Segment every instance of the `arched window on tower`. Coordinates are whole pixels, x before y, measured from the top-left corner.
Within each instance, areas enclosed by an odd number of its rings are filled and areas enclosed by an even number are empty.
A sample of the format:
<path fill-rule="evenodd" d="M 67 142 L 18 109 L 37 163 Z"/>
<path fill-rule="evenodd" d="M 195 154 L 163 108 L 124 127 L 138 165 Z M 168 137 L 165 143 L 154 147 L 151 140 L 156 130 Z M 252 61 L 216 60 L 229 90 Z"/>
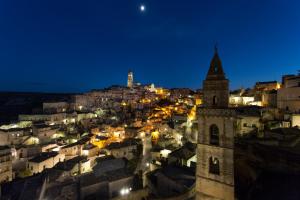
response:
<path fill-rule="evenodd" d="M 211 125 L 209 130 L 210 134 L 210 144 L 213 145 L 219 145 L 219 130 L 217 126 L 218 125 L 212 124 L 214 125 Z"/>
<path fill-rule="evenodd" d="M 213 96 L 213 102 L 212 102 L 214 106 L 217 105 L 217 97 L 215 96 Z"/>
<path fill-rule="evenodd" d="M 209 173 L 217 175 L 220 175 L 220 169 L 219 162 L 218 158 L 214 157 L 210 157 L 209 160 Z"/>

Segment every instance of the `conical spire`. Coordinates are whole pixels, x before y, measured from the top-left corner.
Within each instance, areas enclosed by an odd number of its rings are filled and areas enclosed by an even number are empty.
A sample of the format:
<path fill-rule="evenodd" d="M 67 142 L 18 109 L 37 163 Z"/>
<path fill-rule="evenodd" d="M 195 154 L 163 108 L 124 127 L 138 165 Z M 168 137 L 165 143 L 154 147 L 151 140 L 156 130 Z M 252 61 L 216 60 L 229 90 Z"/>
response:
<path fill-rule="evenodd" d="M 223 70 L 221 61 L 218 54 L 217 47 L 216 45 L 215 48 L 215 52 L 213 57 L 211 61 L 209 70 L 207 74 L 206 80 L 223 80 L 225 79 L 225 75 Z"/>

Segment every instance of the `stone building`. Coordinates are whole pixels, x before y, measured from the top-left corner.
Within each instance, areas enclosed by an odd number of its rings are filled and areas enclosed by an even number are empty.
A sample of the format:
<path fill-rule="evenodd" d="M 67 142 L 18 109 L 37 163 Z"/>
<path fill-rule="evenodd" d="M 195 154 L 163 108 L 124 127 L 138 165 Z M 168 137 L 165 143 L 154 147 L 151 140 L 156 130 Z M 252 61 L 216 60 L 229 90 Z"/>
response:
<path fill-rule="evenodd" d="M 60 162 L 55 165 L 53 169 L 58 170 L 56 171 L 61 171 L 63 172 L 63 176 L 76 176 L 81 174 L 86 173 L 91 171 L 91 161 L 85 156 L 78 156 L 69 160 L 63 161 L 65 162 Z"/>
<path fill-rule="evenodd" d="M 0 144 L 1 146 L 12 145 L 19 145 L 23 143 L 31 134 L 31 128 L 12 128 L 10 129 L 0 129 Z"/>
<path fill-rule="evenodd" d="M 0 146 L 0 184 L 4 182 L 6 182 L 11 181 L 13 177 L 12 168 L 12 158 L 11 149 L 9 147 L 5 146 Z"/>
<path fill-rule="evenodd" d="M 276 81 L 268 81 L 264 82 L 256 82 L 255 86 L 254 87 L 256 91 L 267 91 L 276 90 L 280 88 L 281 87 L 280 83 L 279 83 Z"/>
<path fill-rule="evenodd" d="M 282 88 L 278 90 L 277 97 L 277 107 L 282 110 L 284 110 L 295 113 L 299 113 L 300 111 L 300 75 L 286 75 L 284 76 L 283 77 L 283 86 Z"/>
<path fill-rule="evenodd" d="M 60 154 L 64 154 L 65 155 L 65 159 L 68 160 L 73 158 L 77 156 L 80 156 L 84 155 L 83 150 L 84 146 L 88 144 L 89 142 L 90 137 L 86 137 L 74 143 L 69 144 L 64 146 L 60 149 Z M 86 151 L 85 154 L 86 157 L 89 153 L 89 151 Z"/>
<path fill-rule="evenodd" d="M 27 167 L 33 175 L 34 174 L 39 173 L 46 169 L 47 168 L 52 168 L 59 162 L 63 162 L 65 158 L 65 156 L 64 154 L 60 154 L 57 152 L 44 152 L 40 154 L 29 160 L 28 163 Z"/>
<path fill-rule="evenodd" d="M 87 94 L 81 94 L 79 95 L 73 95 L 72 98 L 72 104 L 73 110 L 81 112 L 91 111 L 94 108 L 95 104 L 95 98 Z"/>
<path fill-rule="evenodd" d="M 262 107 L 254 106 L 249 106 L 245 107 L 240 107 L 236 108 L 236 125 L 235 136 L 242 136 L 253 133 L 258 133 L 262 131 L 264 127 L 262 120 L 263 118 L 263 110 L 260 108 Z"/>
<path fill-rule="evenodd" d="M 53 114 L 21 114 L 18 116 L 18 120 L 21 121 L 26 121 L 35 122 L 44 121 L 49 124 L 56 123 L 54 124 L 59 124 L 63 123 L 68 116 L 68 114 L 66 113 L 57 113 Z"/>
<path fill-rule="evenodd" d="M 195 166 L 196 161 L 196 155 L 195 153 L 196 149 L 196 145 L 192 143 L 186 143 L 185 145 L 173 151 L 167 155 L 168 160 L 168 164 L 175 163 L 180 166 L 192 167 Z"/>
<path fill-rule="evenodd" d="M 135 156 L 135 155 L 137 152 L 138 145 L 136 141 L 131 139 L 128 139 L 121 142 L 115 142 L 111 143 L 108 145 L 103 149 L 106 153 L 107 155 L 111 155 L 115 157 L 116 158 L 123 158 L 123 157 L 129 160 L 133 159 Z"/>
<path fill-rule="evenodd" d="M 69 103 L 67 102 L 44 102 L 43 105 L 43 113 L 49 113 L 47 114 L 57 113 L 61 113 L 66 112 L 69 108 Z"/>
<path fill-rule="evenodd" d="M 99 147 L 90 143 L 89 144 L 85 144 L 82 149 L 82 154 L 88 157 L 93 157 L 98 155 L 100 150 Z"/>
<path fill-rule="evenodd" d="M 43 123 L 38 123 L 40 124 L 34 124 L 32 127 L 32 131 L 34 136 L 36 136 L 39 140 L 39 141 L 43 143 L 50 142 L 51 140 L 58 131 L 60 126 L 54 125 L 51 126 Z"/>
<path fill-rule="evenodd" d="M 234 154 L 233 150 L 234 146 L 235 118 L 235 111 L 228 108 L 229 92 L 229 81 L 226 79 L 218 53 L 215 51 L 207 76 L 203 83 L 203 107 L 199 107 L 197 115 L 199 127 L 197 150 L 196 190 L 196 199 L 221 199 L 232 200 L 235 198 L 234 191 Z"/>

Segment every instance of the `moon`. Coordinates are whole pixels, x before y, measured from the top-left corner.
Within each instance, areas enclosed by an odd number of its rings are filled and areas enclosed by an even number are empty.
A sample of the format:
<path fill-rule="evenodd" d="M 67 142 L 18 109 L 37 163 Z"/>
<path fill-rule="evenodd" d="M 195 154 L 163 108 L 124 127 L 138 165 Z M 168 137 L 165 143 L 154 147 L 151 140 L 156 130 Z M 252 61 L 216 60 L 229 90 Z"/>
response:
<path fill-rule="evenodd" d="M 141 12 L 145 12 L 146 8 L 145 5 L 142 4 L 142 6 L 141 4 L 139 8 Z"/>

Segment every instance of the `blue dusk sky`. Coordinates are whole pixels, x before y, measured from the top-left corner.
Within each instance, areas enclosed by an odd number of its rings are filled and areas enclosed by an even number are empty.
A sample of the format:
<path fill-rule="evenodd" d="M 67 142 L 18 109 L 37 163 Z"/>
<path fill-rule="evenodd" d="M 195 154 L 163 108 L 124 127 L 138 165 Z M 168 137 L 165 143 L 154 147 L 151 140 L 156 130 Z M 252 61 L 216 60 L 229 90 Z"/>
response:
<path fill-rule="evenodd" d="M 218 50 L 227 76 L 230 80 L 231 89 L 242 87 L 252 87 L 256 81 L 262 81 L 281 80 L 281 74 L 295 74 L 300 68 L 300 0 L 140 0 L 0 0 L 0 64 L 1 70 L 0 91 L 32 91 L 55 92 L 82 92 L 97 88 L 101 88 L 116 84 L 125 85 L 128 69 L 133 70 L 135 81 L 145 84 L 150 83 L 169 88 L 176 87 L 188 87 L 194 89 L 200 88 L 205 77 L 214 51 L 214 44 L 218 43 Z M 145 11 L 140 9 L 140 5 L 144 5 Z"/>

